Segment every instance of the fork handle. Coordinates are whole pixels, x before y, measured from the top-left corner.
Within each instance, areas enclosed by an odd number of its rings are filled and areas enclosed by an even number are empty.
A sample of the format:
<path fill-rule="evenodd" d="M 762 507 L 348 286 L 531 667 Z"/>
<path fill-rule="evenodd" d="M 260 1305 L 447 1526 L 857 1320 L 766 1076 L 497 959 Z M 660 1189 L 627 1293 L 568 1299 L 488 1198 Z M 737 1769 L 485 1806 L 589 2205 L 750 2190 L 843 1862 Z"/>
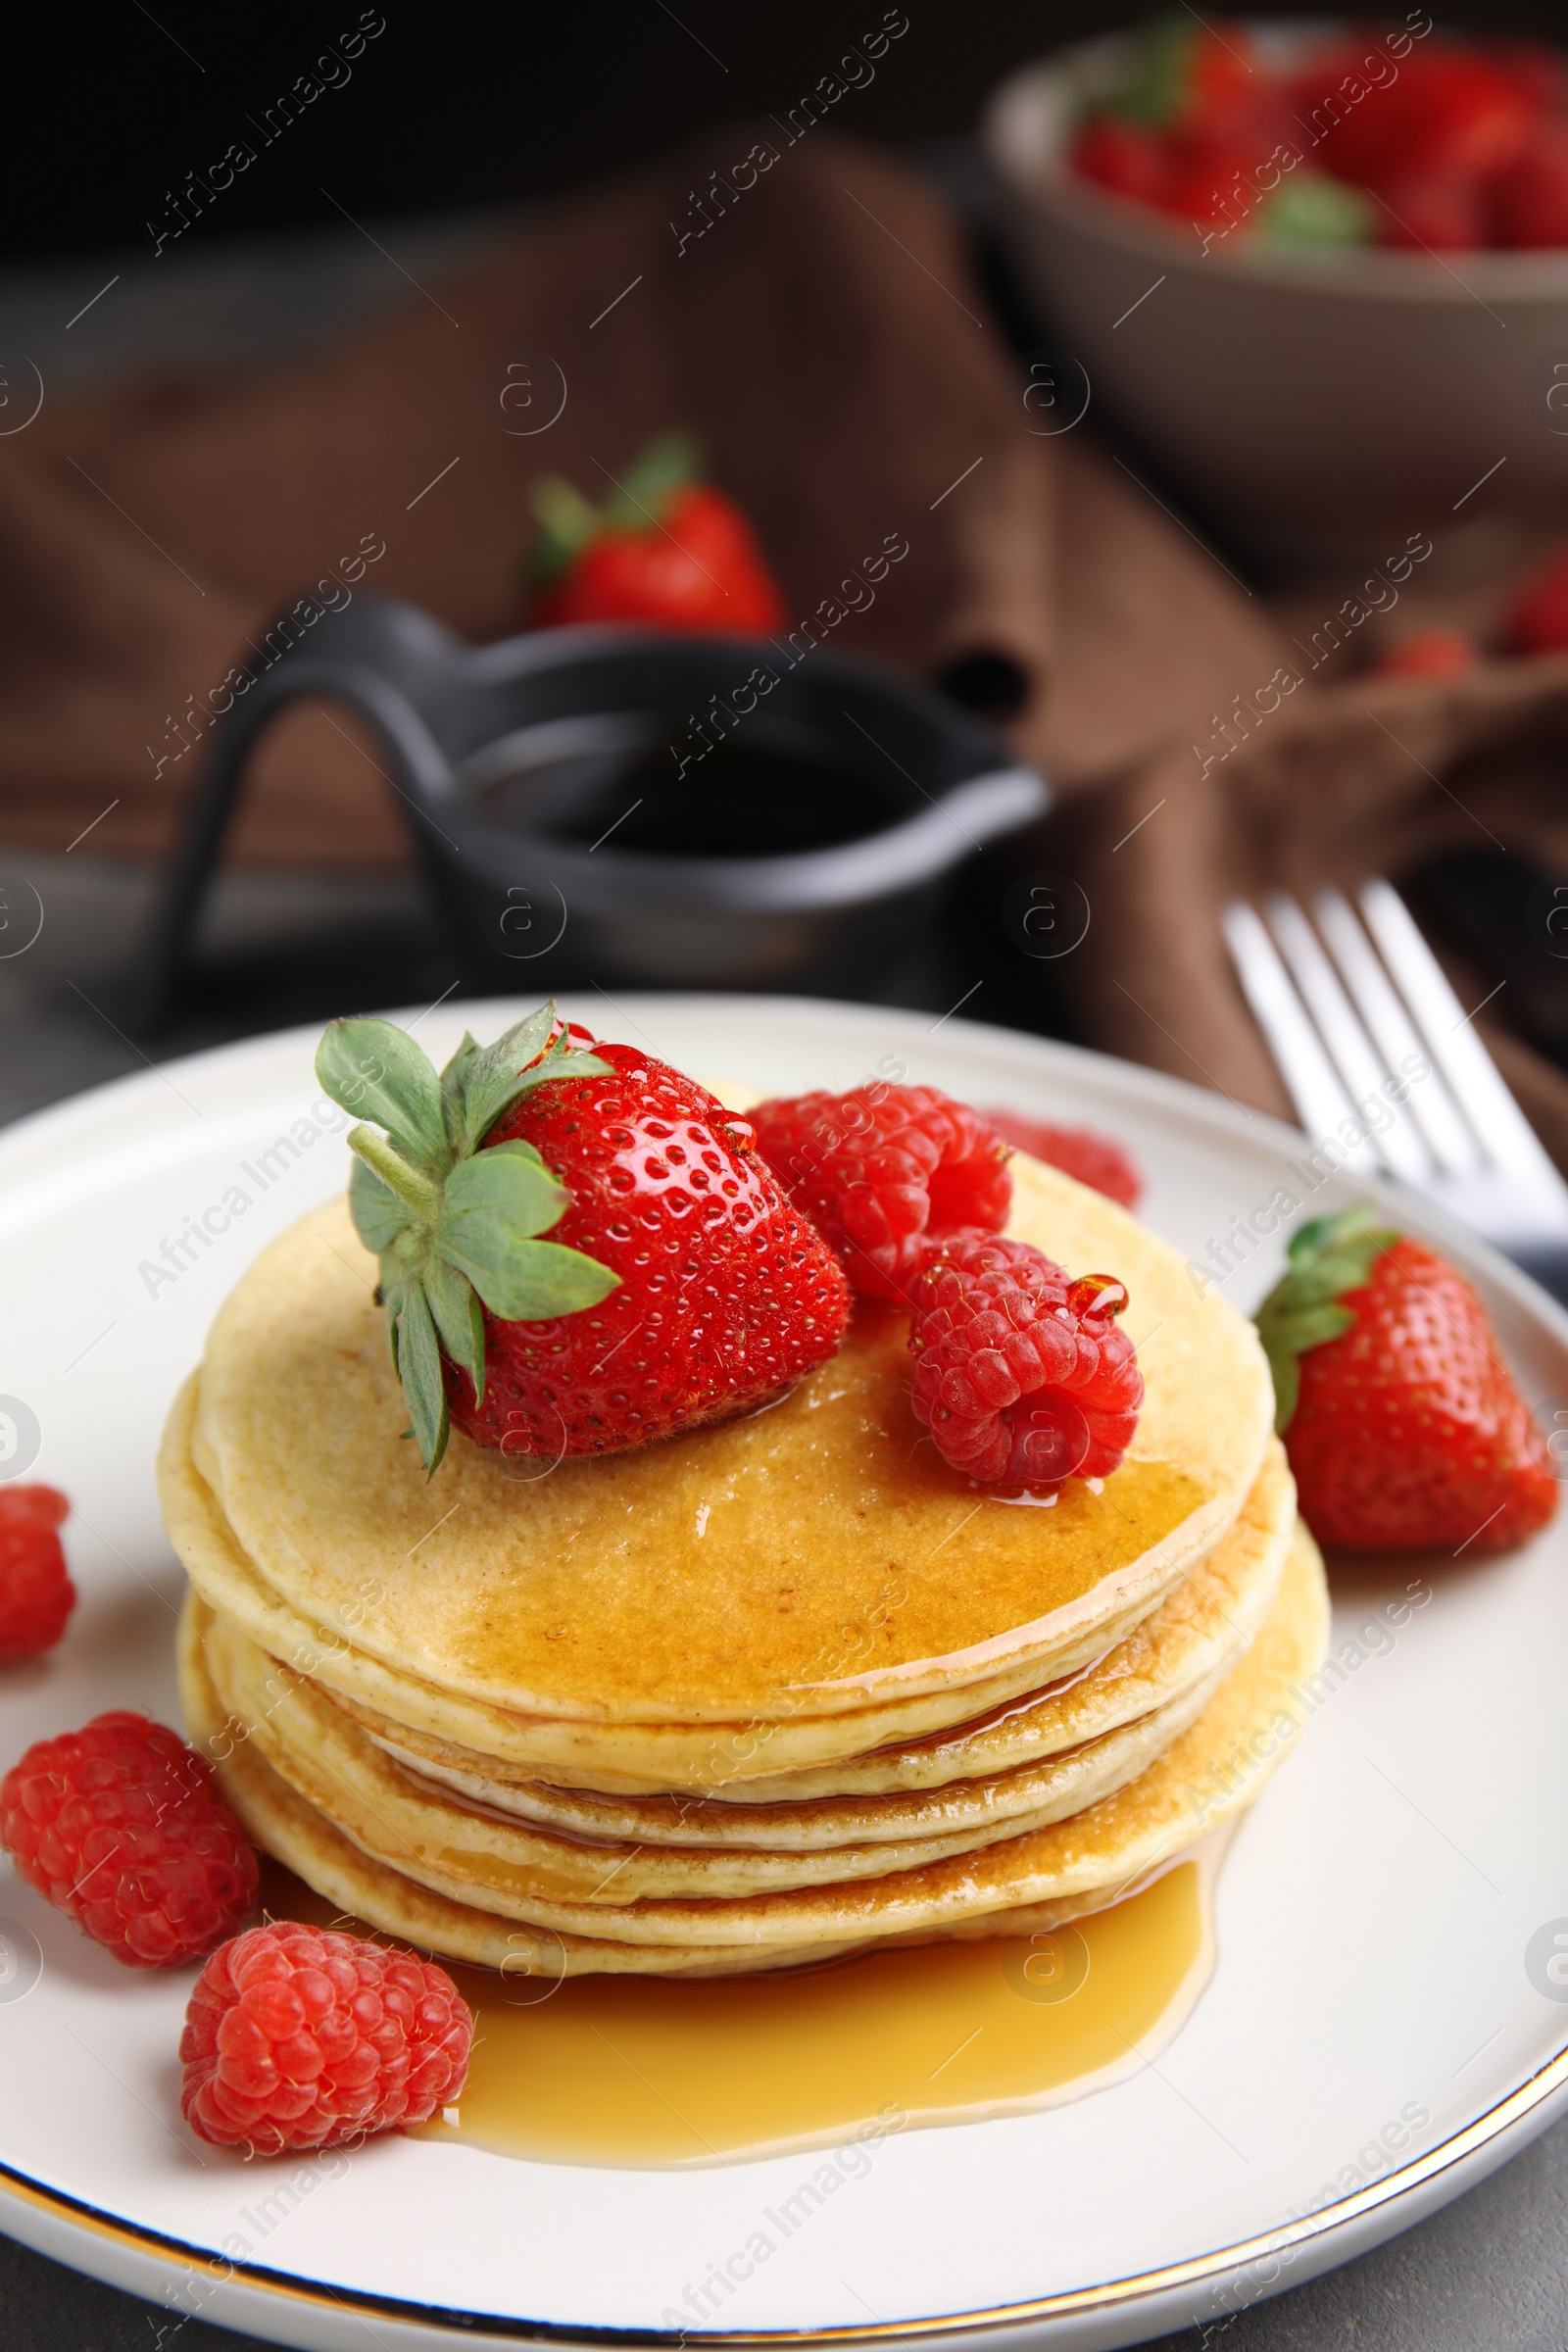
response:
<path fill-rule="evenodd" d="M 1527 1247 L 1508 1250 L 1506 1254 L 1555 1299 L 1568 1307 L 1568 1245 L 1546 1245 L 1533 1248 Z"/>

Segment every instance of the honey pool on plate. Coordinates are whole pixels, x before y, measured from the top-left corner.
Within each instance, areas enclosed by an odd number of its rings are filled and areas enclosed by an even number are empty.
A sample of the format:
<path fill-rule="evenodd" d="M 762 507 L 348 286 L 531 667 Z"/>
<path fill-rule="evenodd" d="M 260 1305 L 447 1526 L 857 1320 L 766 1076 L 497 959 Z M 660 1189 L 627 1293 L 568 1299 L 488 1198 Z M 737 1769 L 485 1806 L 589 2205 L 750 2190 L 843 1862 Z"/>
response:
<path fill-rule="evenodd" d="M 1181 2030 L 1213 1971 L 1212 1891 L 1227 1834 L 1223 1829 L 1122 1901 L 1048 1933 L 893 1948 L 799 1971 L 709 1980 L 586 1976 L 556 1982 L 447 1964 L 477 2019 L 472 2058 L 461 2104 L 416 2135 L 467 2142 L 530 2160 L 606 2166 L 681 2167 L 847 2142 L 911 2126 L 955 2123 L 1074 2100 L 1140 2069 Z M 270 1914 L 357 1928 L 275 1864 L 263 1889 Z"/>

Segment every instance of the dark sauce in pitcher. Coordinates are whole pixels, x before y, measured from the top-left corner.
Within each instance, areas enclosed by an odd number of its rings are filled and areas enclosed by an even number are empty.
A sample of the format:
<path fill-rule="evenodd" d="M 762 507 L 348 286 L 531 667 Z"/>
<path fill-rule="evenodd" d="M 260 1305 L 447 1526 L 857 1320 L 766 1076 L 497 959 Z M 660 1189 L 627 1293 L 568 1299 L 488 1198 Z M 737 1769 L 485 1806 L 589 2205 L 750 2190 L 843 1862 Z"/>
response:
<path fill-rule="evenodd" d="M 887 760 L 885 780 L 846 750 L 842 758 L 825 757 L 817 737 L 760 728 L 703 748 L 687 722 L 620 721 L 539 728 L 537 745 L 519 744 L 504 771 L 488 775 L 472 789 L 472 806 L 494 821 L 579 847 L 677 857 L 714 858 L 788 855 L 839 847 L 896 824 L 925 805 L 925 798 Z"/>

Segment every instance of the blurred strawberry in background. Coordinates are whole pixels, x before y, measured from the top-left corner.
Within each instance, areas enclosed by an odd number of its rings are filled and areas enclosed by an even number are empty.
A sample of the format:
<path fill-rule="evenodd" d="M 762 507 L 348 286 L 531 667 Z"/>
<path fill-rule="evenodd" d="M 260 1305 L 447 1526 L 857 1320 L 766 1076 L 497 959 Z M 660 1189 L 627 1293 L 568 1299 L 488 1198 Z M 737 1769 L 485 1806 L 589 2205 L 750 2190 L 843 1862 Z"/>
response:
<path fill-rule="evenodd" d="M 546 476 L 534 484 L 530 500 L 540 527 L 526 563 L 527 624 L 538 628 L 606 621 L 638 621 L 665 628 L 732 634 L 767 634 L 784 624 L 785 605 L 747 517 L 733 500 L 701 478 L 701 450 L 692 435 L 671 431 L 653 440 L 597 508 L 562 476 Z"/>
<path fill-rule="evenodd" d="M 1568 547 L 1560 549 L 1521 586 L 1510 608 L 1507 619 L 1507 634 L 1511 650 L 1524 654 L 1568 652 Z"/>
<path fill-rule="evenodd" d="M 1543 44 L 1517 39 L 1472 40 L 1398 30 L 1402 55 L 1374 26 L 1325 39 L 1287 68 L 1272 60 L 1243 24 L 1183 17 L 1156 21 L 1132 37 L 1122 74 L 1087 102 L 1068 157 L 1074 172 L 1103 188 L 1190 220 L 1205 238 L 1237 232 L 1283 245 L 1372 243 L 1437 252 L 1494 246 L 1535 248 L 1568 245 L 1568 72 L 1559 53 Z"/>

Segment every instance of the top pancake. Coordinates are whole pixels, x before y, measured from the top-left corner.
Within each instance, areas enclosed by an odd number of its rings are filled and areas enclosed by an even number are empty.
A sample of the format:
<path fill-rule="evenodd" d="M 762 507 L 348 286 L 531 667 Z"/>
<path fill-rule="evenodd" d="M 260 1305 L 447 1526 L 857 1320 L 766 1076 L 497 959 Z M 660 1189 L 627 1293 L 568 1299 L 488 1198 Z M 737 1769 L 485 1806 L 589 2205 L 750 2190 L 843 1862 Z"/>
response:
<path fill-rule="evenodd" d="M 1178 1254 L 1109 1201 L 1019 1154 L 1011 1228 L 1076 1272 L 1111 1271 L 1125 1283 L 1148 1394 L 1131 1456 L 1100 1493 L 1071 1480 L 1054 1508 L 1012 1507 L 943 1463 L 910 1410 L 905 1312 L 863 1303 L 842 1351 L 770 1410 L 624 1454 L 550 1464 L 503 1459 L 454 1433 L 446 1463 L 428 1484 L 412 1444 L 372 1293 L 375 1271 L 340 1200 L 304 1219 L 262 1254 L 218 1314 L 203 1362 L 191 1452 L 247 1561 L 281 1600 L 398 1676 L 491 1706 L 589 1724 L 726 1723 L 845 1714 L 985 1686 L 1003 1672 L 1048 1682 L 1055 1658 L 1083 1654 L 1097 1632 L 1151 1607 L 1233 1521 L 1258 1470 L 1271 1417 L 1271 1384 L 1254 1332 L 1213 1293 L 1200 1301 Z"/>

